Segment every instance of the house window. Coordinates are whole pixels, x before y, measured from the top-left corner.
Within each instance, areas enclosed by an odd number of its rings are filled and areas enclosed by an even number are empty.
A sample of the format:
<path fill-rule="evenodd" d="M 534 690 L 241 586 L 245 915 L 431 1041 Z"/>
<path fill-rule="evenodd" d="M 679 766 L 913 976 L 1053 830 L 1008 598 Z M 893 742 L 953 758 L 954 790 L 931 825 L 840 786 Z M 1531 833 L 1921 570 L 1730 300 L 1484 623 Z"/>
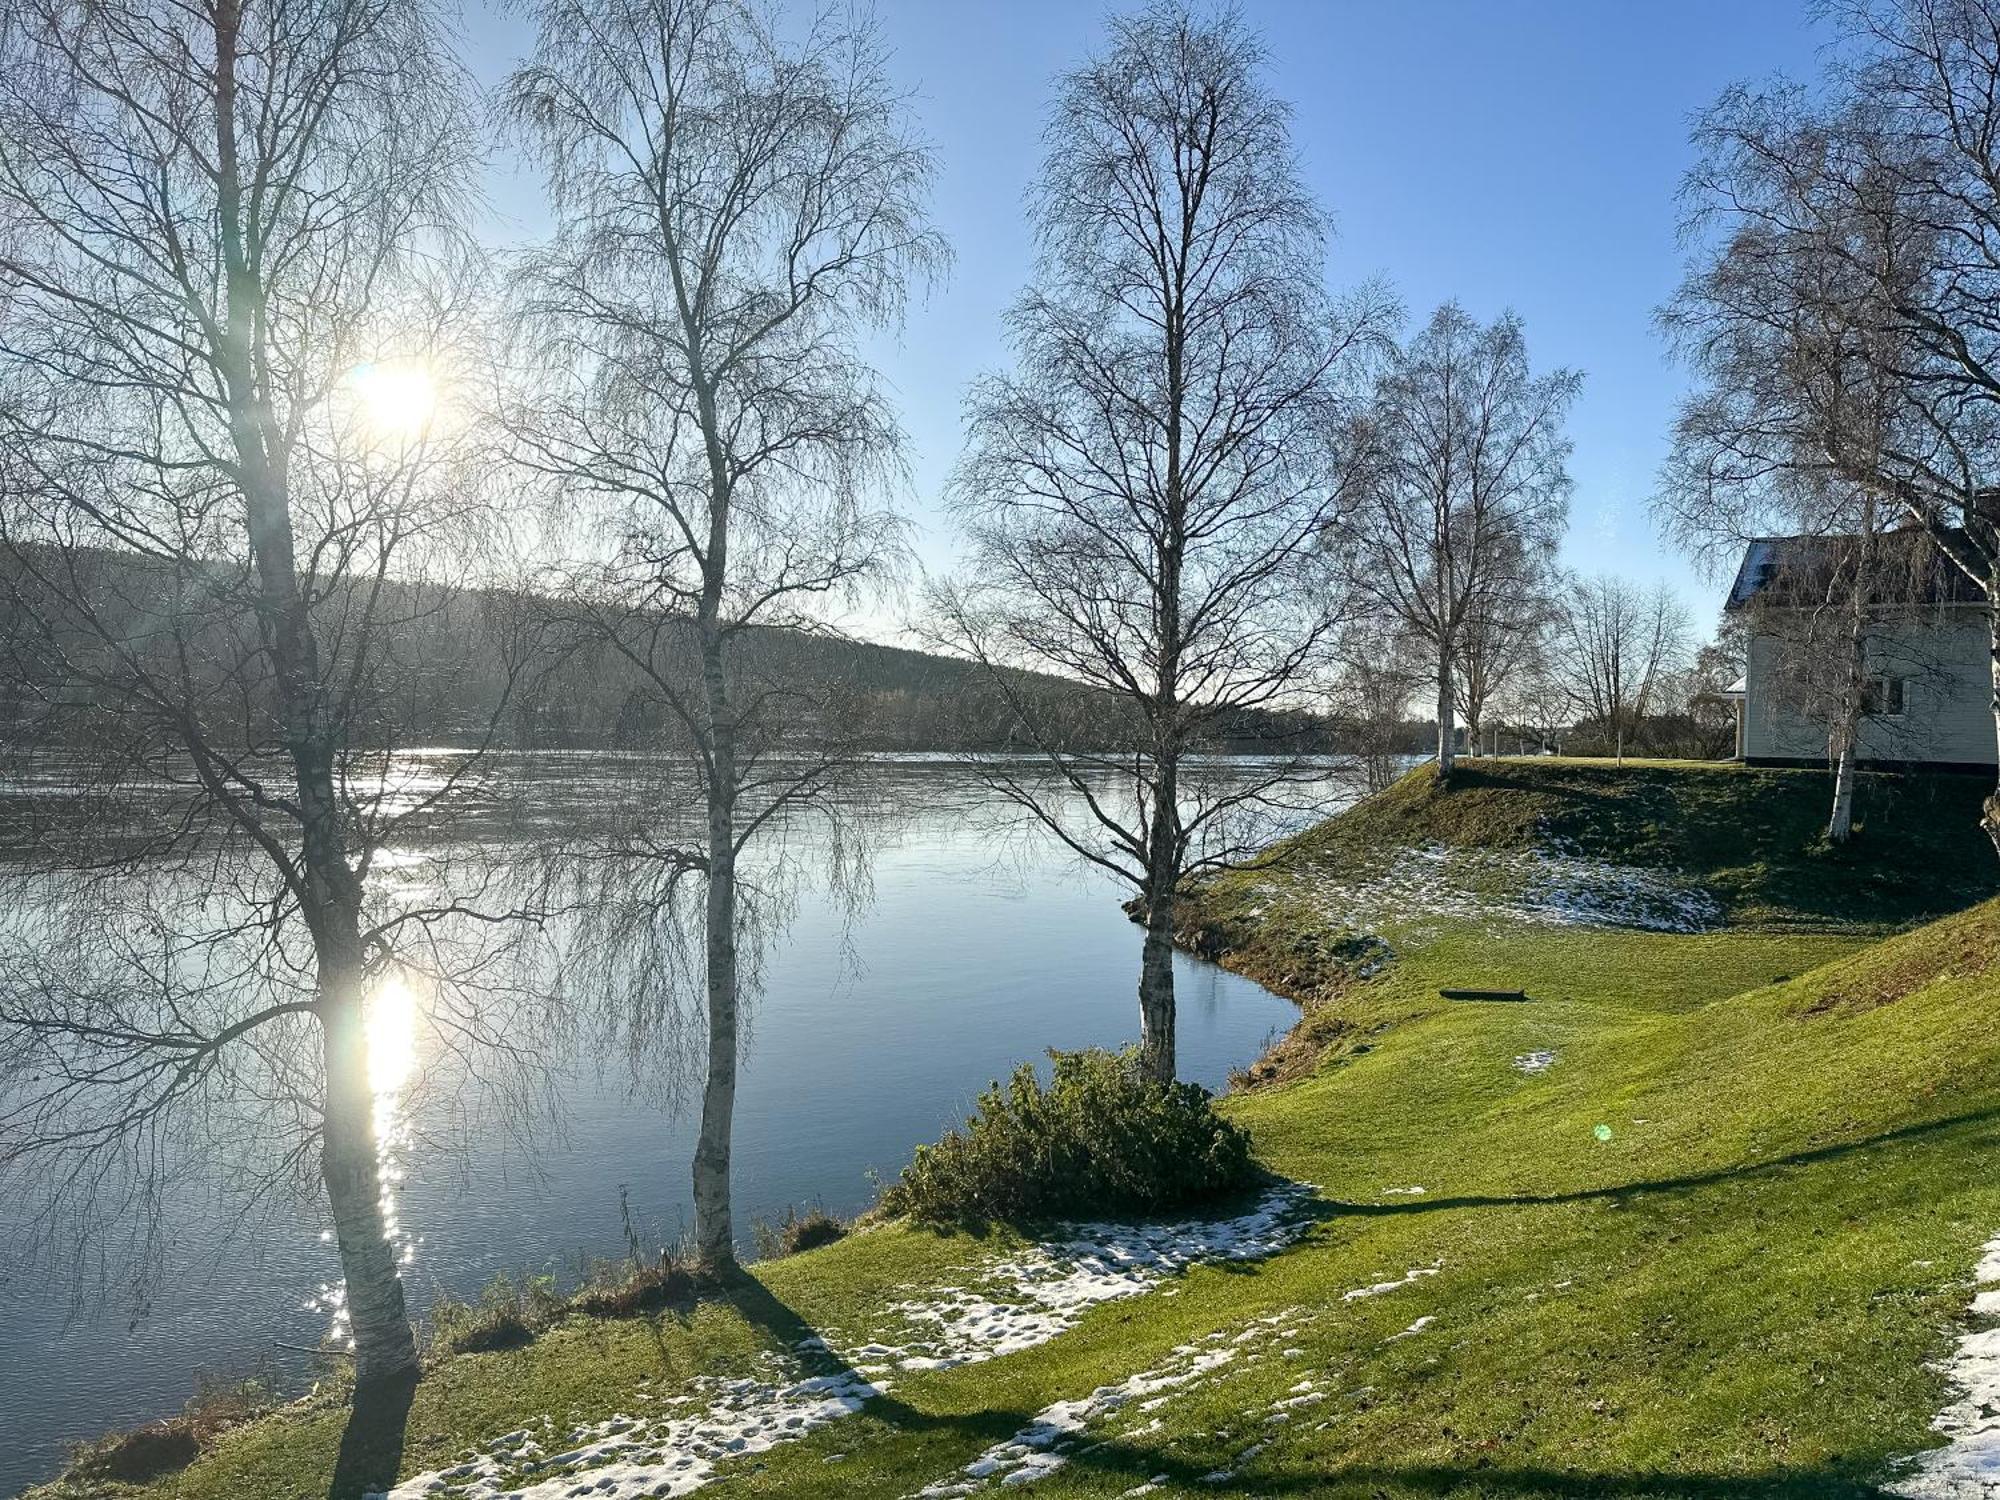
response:
<path fill-rule="evenodd" d="M 1903 678 L 1895 676 L 1868 677 L 1864 686 L 1863 712 L 1872 717 L 1901 717 L 1905 709 L 1905 683 Z"/>

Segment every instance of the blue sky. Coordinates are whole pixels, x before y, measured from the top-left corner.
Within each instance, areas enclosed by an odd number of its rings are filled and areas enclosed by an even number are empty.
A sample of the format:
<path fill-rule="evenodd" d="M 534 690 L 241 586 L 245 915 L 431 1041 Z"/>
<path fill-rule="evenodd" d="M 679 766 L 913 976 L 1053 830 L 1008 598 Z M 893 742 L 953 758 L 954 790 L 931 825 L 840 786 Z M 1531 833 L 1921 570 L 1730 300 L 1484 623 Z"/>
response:
<path fill-rule="evenodd" d="M 1245 0 L 1242 11 L 1270 48 L 1272 87 L 1295 107 L 1294 135 L 1308 181 L 1337 223 L 1326 274 L 1336 290 L 1378 275 L 1392 283 L 1415 323 L 1450 296 L 1484 318 L 1511 306 L 1523 316 L 1537 367 L 1572 366 L 1585 372 L 1584 393 L 1572 417 L 1574 497 L 1566 560 L 1575 567 L 1674 583 L 1706 626 L 1720 595 L 1655 535 L 1646 506 L 1684 374 L 1668 362 L 1650 319 L 1679 277 L 1675 191 L 1689 160 L 1688 121 L 1729 82 L 1811 71 L 1823 36 L 1793 0 L 1519 0 L 1509 4 L 1454 0 Z M 911 439 L 913 486 L 905 501 L 926 567 L 949 567 L 954 548 L 937 500 L 960 443 L 959 401 L 972 376 L 1004 361 L 1000 317 L 1027 277 L 1031 245 L 1021 206 L 1040 159 L 1039 135 L 1052 77 L 1100 44 L 1105 7 L 1048 0 L 876 0 L 896 76 L 914 93 L 919 120 L 941 157 L 934 214 L 957 254 L 950 281 L 913 311 L 902 337 L 881 355 Z M 465 44 L 481 81 L 496 82 L 528 40 L 519 17 L 471 12 Z M 494 238 L 511 239 L 544 221 L 536 183 L 499 171 L 491 184 Z"/>

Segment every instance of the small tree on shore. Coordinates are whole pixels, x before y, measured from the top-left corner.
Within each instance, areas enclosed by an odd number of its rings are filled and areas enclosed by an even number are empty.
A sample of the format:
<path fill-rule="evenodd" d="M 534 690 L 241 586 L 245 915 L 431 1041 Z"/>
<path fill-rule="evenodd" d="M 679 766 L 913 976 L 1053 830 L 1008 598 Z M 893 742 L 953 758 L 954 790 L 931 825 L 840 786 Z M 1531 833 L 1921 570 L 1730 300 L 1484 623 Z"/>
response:
<path fill-rule="evenodd" d="M 25 0 L 0 23 L 0 582 L 10 620 L 8 657 L 31 688 L 28 731 L 69 745 L 75 786 L 25 862 L 8 866 L 10 923 L 0 980 L 0 1169 L 42 1170 L 51 1216 L 144 1217 L 157 1209 L 195 1142 L 270 1145 L 283 1171 L 309 1164 L 330 1209 L 360 1387 L 414 1377 L 417 1359 L 385 1212 L 369 1021 L 383 985 L 432 954 L 457 902 L 383 892 L 371 875 L 379 853 L 452 798 L 478 765 L 476 748 L 412 786 L 398 771 L 395 709 L 416 663 L 397 644 L 478 565 L 483 513 L 465 449 L 470 423 L 446 406 L 426 422 L 428 377 L 466 354 L 473 271 L 457 232 L 475 149 L 465 89 L 428 8 L 331 0 L 223 0 L 213 5 Z M 447 985 L 424 1008 L 461 1043 L 498 1038 L 473 996 L 455 1016 Z"/>
<path fill-rule="evenodd" d="M 1461 635 L 1454 678 L 1455 702 L 1466 726 L 1468 752 L 1481 755 L 1490 716 L 1515 698 L 1537 669 L 1557 607 L 1558 576 L 1545 558 L 1523 553 L 1512 568 L 1496 567 L 1496 574 L 1506 580 L 1492 588 L 1487 606 L 1468 617 Z"/>
<path fill-rule="evenodd" d="M 885 75 L 876 31 L 822 14 L 795 44 L 739 0 L 637 0 L 608 9 L 578 0 L 537 0 L 537 51 L 506 85 L 505 112 L 544 169 L 563 227 L 521 264 L 515 283 L 518 373 L 503 416 L 516 462 L 543 478 L 600 553 L 562 586 L 567 621 L 629 663 L 662 709 L 693 796 L 662 786 L 658 825 L 637 835 L 656 875 L 660 919 L 675 922 L 697 888 L 705 1063 L 699 1136 L 692 1168 L 697 1253 L 713 1269 L 734 1263 L 729 1166 L 745 979 L 739 897 L 746 846 L 825 798 L 841 762 L 819 731 L 825 708 L 811 682 L 745 679 L 737 648 L 760 626 L 828 627 L 830 611 L 893 564 L 900 545 L 896 520 L 873 504 L 871 487 L 896 473 L 901 435 L 863 350 L 866 331 L 899 318 L 909 284 L 942 269 L 946 249 L 923 215 L 933 163 Z"/>
<path fill-rule="evenodd" d="M 1341 383 L 1380 336 L 1389 309 L 1377 295 L 1330 308 L 1322 291 L 1324 223 L 1296 173 L 1287 108 L 1264 87 L 1262 47 L 1233 14 L 1208 19 L 1179 4 L 1111 18 L 1107 49 L 1060 79 L 1044 135 L 1048 151 L 1029 204 L 1040 247 L 1035 279 L 1009 315 L 1015 369 L 980 380 L 968 399 L 969 444 L 952 486 L 969 549 L 961 581 L 936 591 L 934 638 L 985 663 L 1049 779 L 984 767 L 995 787 L 1079 854 L 1135 888 L 1146 927 L 1139 988 L 1144 1066 L 1159 1081 L 1176 1074 L 1172 938 L 1177 890 L 1189 874 L 1245 852 L 1231 821 L 1299 773 L 1302 761 L 1280 740 L 1265 771 L 1225 786 L 1189 776 L 1189 757 L 1266 710 L 1294 706 L 1321 670 L 1342 600 L 1319 539 L 1336 516 L 1341 456 L 1329 443 L 1346 410 Z M 1056 672 L 1101 690 L 1112 710 L 1083 738 L 1063 705 L 1034 692 L 1011 668 Z"/>
<path fill-rule="evenodd" d="M 1367 458 L 1359 465 L 1333 545 L 1343 555 L 1351 588 L 1385 624 L 1421 642 L 1430 662 L 1438 729 L 1437 760 L 1440 782 L 1449 782 L 1455 751 L 1455 711 L 1462 700 L 1483 708 L 1482 682 L 1467 699 L 1467 653 L 1476 650 L 1481 679 L 1512 655 L 1538 605 L 1539 585 L 1567 519 L 1569 443 L 1562 424 L 1582 382 L 1574 371 L 1531 374 L 1522 324 L 1510 313 L 1483 327 L 1455 303 L 1448 303 L 1387 363 L 1354 442 Z"/>

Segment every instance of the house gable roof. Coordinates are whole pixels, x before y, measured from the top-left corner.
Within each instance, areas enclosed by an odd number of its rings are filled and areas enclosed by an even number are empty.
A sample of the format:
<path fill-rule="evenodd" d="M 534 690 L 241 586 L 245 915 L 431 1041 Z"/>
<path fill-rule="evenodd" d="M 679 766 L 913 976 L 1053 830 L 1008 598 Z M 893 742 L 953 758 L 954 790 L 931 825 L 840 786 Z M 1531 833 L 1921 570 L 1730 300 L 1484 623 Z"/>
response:
<path fill-rule="evenodd" d="M 1754 538 L 1748 544 L 1724 605 L 1725 612 L 1743 611 L 1753 604 L 1801 609 L 1826 602 L 1845 572 L 1854 565 L 1861 538 L 1854 535 L 1818 536 L 1806 535 Z M 1947 559 L 1924 533 L 1906 528 L 1877 537 L 1880 575 L 1871 603 L 1881 607 L 1934 607 L 1983 604 L 1984 596 L 1972 579 Z"/>

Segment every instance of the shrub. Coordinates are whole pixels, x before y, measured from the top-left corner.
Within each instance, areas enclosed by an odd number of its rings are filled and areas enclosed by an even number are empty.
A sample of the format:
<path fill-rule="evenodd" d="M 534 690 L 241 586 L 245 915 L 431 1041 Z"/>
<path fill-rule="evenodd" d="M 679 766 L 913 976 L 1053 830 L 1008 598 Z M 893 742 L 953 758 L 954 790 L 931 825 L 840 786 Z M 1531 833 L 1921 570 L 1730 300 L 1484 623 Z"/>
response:
<path fill-rule="evenodd" d="M 662 1250 L 656 1262 L 646 1265 L 629 1260 L 603 1263 L 592 1269 L 589 1282 L 570 1299 L 570 1307 L 587 1316 L 602 1318 L 633 1317 L 692 1302 L 705 1284 L 689 1265 Z"/>
<path fill-rule="evenodd" d="M 68 1477 L 78 1480 L 139 1484 L 189 1466 L 200 1453 L 192 1422 L 183 1416 L 156 1422 L 103 1440 L 76 1453 Z"/>
<path fill-rule="evenodd" d="M 819 1248 L 844 1238 L 849 1232 L 848 1224 L 817 1206 L 802 1213 L 788 1205 L 783 1219 L 774 1225 L 758 1221 L 752 1226 L 761 1259 L 775 1259 Z"/>
<path fill-rule="evenodd" d="M 273 1403 L 273 1381 L 267 1369 L 261 1367 L 253 1374 L 225 1380 L 197 1373 L 195 1394 L 180 1414 L 75 1448 L 66 1478 L 86 1484 L 141 1484 L 187 1467 L 217 1435 L 270 1409 Z"/>
<path fill-rule="evenodd" d="M 934 1145 L 920 1147 L 900 1178 L 882 1195 L 885 1210 L 937 1223 L 1024 1220 L 1112 1211 L 1143 1214 L 1178 1209 L 1241 1192 L 1258 1178 L 1246 1133 L 1214 1112 L 1207 1090 L 1190 1083 L 1158 1084 L 1145 1077 L 1134 1052 L 1051 1052 L 1053 1079 L 1045 1087 L 1032 1065 L 1022 1065 L 1005 1086 L 995 1083 L 979 1097 L 976 1113 Z"/>
<path fill-rule="evenodd" d="M 445 1297 L 432 1306 L 429 1319 L 435 1348 L 445 1353 L 477 1353 L 522 1347 L 557 1319 L 563 1307 L 551 1276 L 537 1276 L 518 1281 L 504 1272 L 495 1276 L 472 1304 Z"/>

